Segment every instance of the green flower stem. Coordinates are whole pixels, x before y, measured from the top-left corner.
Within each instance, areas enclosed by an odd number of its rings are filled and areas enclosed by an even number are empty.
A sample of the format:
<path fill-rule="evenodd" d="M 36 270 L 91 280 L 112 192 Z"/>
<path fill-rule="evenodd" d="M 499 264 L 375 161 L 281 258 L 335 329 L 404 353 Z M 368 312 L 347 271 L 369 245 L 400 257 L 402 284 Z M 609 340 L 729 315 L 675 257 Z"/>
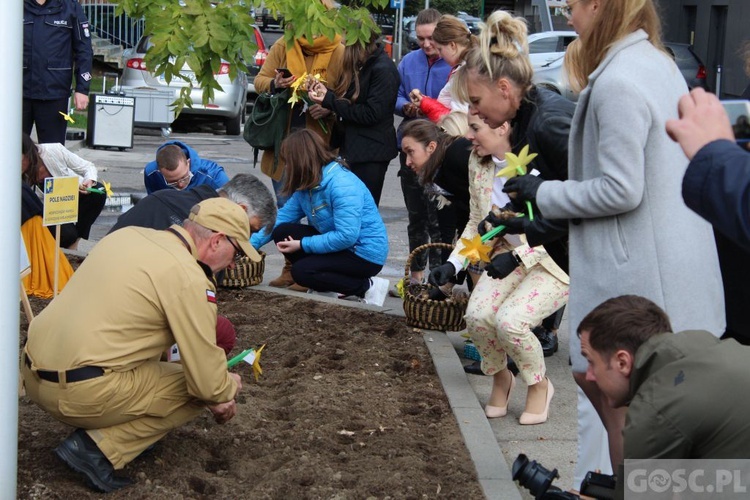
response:
<path fill-rule="evenodd" d="M 101 189 L 94 188 L 88 187 L 86 190 L 87 192 L 101 194 L 105 194 L 105 191 Z"/>
<path fill-rule="evenodd" d="M 244 359 L 247 355 L 253 351 L 252 347 L 251 349 L 247 349 L 243 351 L 239 354 L 230 359 L 227 363 L 228 370 L 234 367 Z"/>
<path fill-rule="evenodd" d="M 328 130 L 323 120 L 321 119 L 317 119 L 318 123 L 325 134 L 328 135 Z M 305 95 L 301 95 L 301 97 L 308 107 L 316 103 L 312 102 L 308 97 L 306 94 Z"/>
<path fill-rule="evenodd" d="M 527 200 L 526 205 L 528 210 L 529 220 L 533 222 L 534 218 L 531 202 Z M 526 175 L 527 173 L 522 166 L 517 166 L 516 169 L 518 175 Z"/>

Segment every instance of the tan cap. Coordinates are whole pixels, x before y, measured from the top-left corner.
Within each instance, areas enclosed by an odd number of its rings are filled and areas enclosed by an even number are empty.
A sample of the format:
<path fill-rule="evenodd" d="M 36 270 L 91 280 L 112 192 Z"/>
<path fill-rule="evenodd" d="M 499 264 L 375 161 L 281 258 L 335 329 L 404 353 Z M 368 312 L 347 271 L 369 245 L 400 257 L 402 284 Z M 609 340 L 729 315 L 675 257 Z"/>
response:
<path fill-rule="evenodd" d="M 235 239 L 245 255 L 255 262 L 260 262 L 262 259 L 260 255 L 249 242 L 250 234 L 249 219 L 244 209 L 236 203 L 225 198 L 217 197 L 204 200 L 192 207 L 188 219 L 202 226 L 213 231 L 222 233 Z"/>

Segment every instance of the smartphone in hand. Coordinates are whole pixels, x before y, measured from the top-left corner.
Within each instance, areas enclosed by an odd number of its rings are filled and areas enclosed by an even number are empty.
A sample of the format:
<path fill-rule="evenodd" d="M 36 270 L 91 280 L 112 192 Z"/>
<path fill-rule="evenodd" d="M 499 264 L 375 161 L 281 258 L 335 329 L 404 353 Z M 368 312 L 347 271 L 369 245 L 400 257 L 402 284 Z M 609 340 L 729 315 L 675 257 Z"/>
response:
<path fill-rule="evenodd" d="M 750 101 L 746 100 L 721 100 L 722 104 L 729 118 L 737 142 L 741 144 L 750 142 Z"/>
<path fill-rule="evenodd" d="M 288 68 L 277 68 L 276 71 L 280 73 L 282 73 L 281 74 L 283 78 L 289 78 L 292 76 L 293 76 L 291 72 Z"/>

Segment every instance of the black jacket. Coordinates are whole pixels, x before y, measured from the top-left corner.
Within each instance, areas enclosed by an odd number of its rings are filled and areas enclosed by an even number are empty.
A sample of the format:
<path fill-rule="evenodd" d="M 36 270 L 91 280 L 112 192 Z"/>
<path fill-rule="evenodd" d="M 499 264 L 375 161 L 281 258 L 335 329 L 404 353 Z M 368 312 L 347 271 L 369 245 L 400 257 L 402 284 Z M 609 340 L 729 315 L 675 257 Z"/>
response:
<path fill-rule="evenodd" d="M 468 166 L 471 153 L 471 142 L 464 138 L 458 138 L 445 149 L 445 156 L 441 165 L 435 176 L 433 183 L 451 194 L 445 196 L 450 202 L 456 218 L 456 228 L 459 235 L 462 233 L 469 219 L 470 211 L 469 179 Z"/>
<path fill-rule="evenodd" d="M 395 129 L 393 125 L 393 113 L 400 83 L 400 79 L 396 66 L 385 53 L 381 46 L 369 57 L 360 71 L 360 91 L 355 103 L 343 98 L 338 98 L 332 91 L 327 93 L 322 103 L 323 107 L 332 110 L 337 116 L 330 147 L 340 147 L 340 154 L 350 165 L 365 162 L 391 161 L 398 153 Z M 347 97 L 353 95 L 354 85 L 352 84 L 346 94 Z"/>
<path fill-rule="evenodd" d="M 24 0 L 23 81 L 23 97 L 27 99 L 51 100 L 69 97 L 71 92 L 71 83 L 74 78 L 73 69 L 75 65 L 75 91 L 84 94 L 88 94 L 93 60 L 89 24 L 81 6 L 77 0 L 49 0 L 43 5 L 37 4 L 35 0 Z"/>
<path fill-rule="evenodd" d="M 531 162 L 531 166 L 539 171 L 541 179 L 554 180 L 568 180 L 568 143 L 571 123 L 576 105 L 554 92 L 541 88 L 534 88 L 528 93 L 511 124 L 512 128 L 511 143 L 513 153 L 518 154 L 524 146 L 528 144 L 530 153 L 538 153 L 537 157 Z M 563 270 L 568 271 L 567 220 L 546 220 L 536 209 L 535 221 L 526 235 L 531 247 L 543 244 L 548 253 Z"/>
<path fill-rule="evenodd" d="M 209 185 L 202 185 L 186 190 L 165 189 L 157 191 L 143 198 L 129 210 L 120 216 L 115 224 L 110 230 L 108 234 L 122 228 L 130 226 L 144 227 L 161 230 L 166 229 L 173 224 L 182 225 L 183 220 L 188 218 L 191 208 L 196 204 L 206 199 L 218 197 L 217 191 Z"/>

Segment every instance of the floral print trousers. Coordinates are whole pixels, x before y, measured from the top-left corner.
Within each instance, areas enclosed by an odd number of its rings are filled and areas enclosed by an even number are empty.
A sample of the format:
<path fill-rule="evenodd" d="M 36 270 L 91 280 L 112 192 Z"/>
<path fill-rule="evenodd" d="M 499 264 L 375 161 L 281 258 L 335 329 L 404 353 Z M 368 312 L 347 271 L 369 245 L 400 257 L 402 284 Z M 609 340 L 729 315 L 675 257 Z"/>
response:
<path fill-rule="evenodd" d="M 539 264 L 529 269 L 520 266 L 502 280 L 491 278 L 484 272 L 471 294 L 465 317 L 469 334 L 482 357 L 482 371 L 489 376 L 507 368 L 507 356 L 512 357 L 518 367 L 521 376 L 527 385 L 533 385 L 543 380 L 546 369 L 541 345 L 531 329 L 541 324 L 542 320 L 567 303 L 570 287 L 555 277 Z"/>

